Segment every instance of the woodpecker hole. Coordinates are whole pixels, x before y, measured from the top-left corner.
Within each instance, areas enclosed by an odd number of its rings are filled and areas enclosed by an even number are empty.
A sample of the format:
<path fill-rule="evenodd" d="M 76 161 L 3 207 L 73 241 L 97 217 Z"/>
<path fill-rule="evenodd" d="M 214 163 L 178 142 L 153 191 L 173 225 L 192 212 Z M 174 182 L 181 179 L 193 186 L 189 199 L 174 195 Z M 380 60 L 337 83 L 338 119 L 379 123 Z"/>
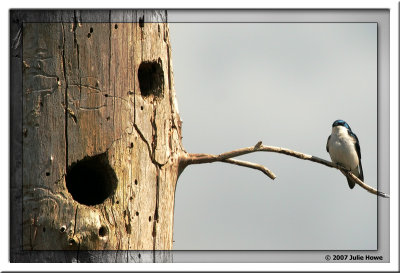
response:
<path fill-rule="evenodd" d="M 115 29 L 118 29 L 118 25 L 116 23 L 114 26 Z"/>
<path fill-rule="evenodd" d="M 90 33 L 93 33 L 93 29 L 94 28 L 90 27 Z"/>
<path fill-rule="evenodd" d="M 136 178 L 134 183 L 135 183 L 136 186 L 138 183 L 137 179 Z"/>
<path fill-rule="evenodd" d="M 50 176 L 50 172 L 46 172 L 46 176 Z"/>
<path fill-rule="evenodd" d="M 98 155 L 89 157 L 88 156 L 79 161 L 72 164 L 67 168 L 66 182 L 66 186 L 73 199 L 82 204 L 87 205 L 95 205 L 103 203 L 107 198 L 113 195 L 117 186 L 117 178 L 115 173 L 109 163 L 107 153 L 103 153 Z"/>
<path fill-rule="evenodd" d="M 108 231 L 107 227 L 103 225 L 103 227 L 102 225 L 99 229 L 99 233 L 98 231 L 100 237 L 102 237 L 107 236 L 108 232 Z"/>
<path fill-rule="evenodd" d="M 164 76 L 161 59 L 159 57 L 158 61 L 144 62 L 141 63 L 138 70 L 138 77 L 140 90 L 142 96 L 146 97 L 153 96 L 157 98 L 163 96 L 164 82 Z"/>
<path fill-rule="evenodd" d="M 91 33 L 88 33 L 87 36 L 89 39 L 91 37 Z"/>
<path fill-rule="evenodd" d="M 136 216 L 139 216 L 139 212 L 137 210 L 136 212 Z"/>

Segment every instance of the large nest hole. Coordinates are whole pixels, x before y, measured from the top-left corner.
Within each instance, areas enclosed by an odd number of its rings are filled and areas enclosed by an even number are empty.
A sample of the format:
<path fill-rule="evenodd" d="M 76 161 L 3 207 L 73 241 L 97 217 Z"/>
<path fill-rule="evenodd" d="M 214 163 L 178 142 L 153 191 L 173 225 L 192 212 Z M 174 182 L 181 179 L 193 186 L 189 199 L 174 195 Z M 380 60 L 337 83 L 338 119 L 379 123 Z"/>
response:
<path fill-rule="evenodd" d="M 142 96 L 147 97 L 151 95 L 158 97 L 163 97 L 164 81 L 164 76 L 161 59 L 158 59 L 158 61 L 144 62 L 141 63 L 138 70 L 138 77 L 140 90 Z"/>
<path fill-rule="evenodd" d="M 79 161 L 72 164 L 67 168 L 66 182 L 66 186 L 69 192 L 76 201 L 82 204 L 89 205 L 95 205 L 103 203 L 107 198 L 114 194 L 117 184 L 117 178 L 115 173 L 109 163 L 107 152 L 90 157 L 88 156 Z"/>

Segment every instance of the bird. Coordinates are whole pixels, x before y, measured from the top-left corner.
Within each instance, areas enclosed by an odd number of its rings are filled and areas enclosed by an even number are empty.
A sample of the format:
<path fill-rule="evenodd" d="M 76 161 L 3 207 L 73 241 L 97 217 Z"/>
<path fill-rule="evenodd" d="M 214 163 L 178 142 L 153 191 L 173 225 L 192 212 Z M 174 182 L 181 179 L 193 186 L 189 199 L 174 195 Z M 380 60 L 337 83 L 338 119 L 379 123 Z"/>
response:
<path fill-rule="evenodd" d="M 358 178 L 363 181 L 364 177 L 362 165 L 361 160 L 361 155 L 360 144 L 358 139 L 356 135 L 351 129 L 349 125 L 343 120 L 340 119 L 333 122 L 331 134 L 328 138 L 326 146 L 326 149 L 330 156 L 332 161 L 337 164 L 352 172 Z M 355 182 L 351 178 L 347 177 L 348 184 L 351 190 L 355 186 Z"/>

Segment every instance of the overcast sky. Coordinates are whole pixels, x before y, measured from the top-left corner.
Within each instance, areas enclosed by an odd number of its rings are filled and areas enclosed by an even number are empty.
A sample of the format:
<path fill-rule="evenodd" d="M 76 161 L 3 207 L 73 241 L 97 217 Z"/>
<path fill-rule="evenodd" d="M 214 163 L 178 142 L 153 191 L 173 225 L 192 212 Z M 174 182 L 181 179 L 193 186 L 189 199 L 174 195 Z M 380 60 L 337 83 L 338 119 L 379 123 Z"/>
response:
<path fill-rule="evenodd" d="M 235 149 L 254 145 L 261 139 L 264 145 L 284 147 L 330 160 L 325 148 L 333 120 L 342 119 L 347 121 L 360 140 L 365 182 L 373 187 L 377 185 L 377 24 L 373 23 L 169 23 L 175 86 L 180 113 L 183 123 L 183 145 L 188 152 L 217 154 Z M 174 250 L 373 250 L 377 248 L 377 197 L 357 186 L 350 191 L 345 177 L 337 170 L 284 155 L 269 153 L 254 153 L 239 158 L 264 165 L 278 175 L 274 182 L 259 171 L 223 163 L 192 165 L 185 169 L 177 182 L 174 223 Z"/>

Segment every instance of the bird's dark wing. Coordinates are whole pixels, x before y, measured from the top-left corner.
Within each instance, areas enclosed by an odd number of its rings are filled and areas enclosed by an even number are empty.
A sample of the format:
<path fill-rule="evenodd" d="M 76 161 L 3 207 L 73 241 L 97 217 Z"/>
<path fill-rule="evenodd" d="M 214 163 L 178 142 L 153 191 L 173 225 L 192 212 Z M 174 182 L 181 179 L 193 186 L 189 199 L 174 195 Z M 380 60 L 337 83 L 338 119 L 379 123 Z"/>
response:
<path fill-rule="evenodd" d="M 363 181 L 364 177 L 363 176 L 363 171 L 361 161 L 361 151 L 358 138 L 357 137 L 352 131 L 349 131 L 349 135 L 355 140 L 355 143 L 354 143 L 356 151 L 358 156 L 359 162 L 359 167 L 358 165 L 359 170 L 359 174 L 358 178 Z"/>
<path fill-rule="evenodd" d="M 331 135 L 330 135 L 327 140 L 326 149 L 326 150 L 329 154 L 329 149 L 328 144 L 331 137 Z"/>
<path fill-rule="evenodd" d="M 348 132 L 351 137 L 355 140 L 355 148 L 358 155 L 358 158 L 361 159 L 361 152 L 358 138 L 357 137 L 353 132 L 349 130 Z"/>
<path fill-rule="evenodd" d="M 359 161 L 359 173 L 360 173 L 358 177 L 360 180 L 364 181 L 363 170 L 361 162 L 361 158 Z"/>

